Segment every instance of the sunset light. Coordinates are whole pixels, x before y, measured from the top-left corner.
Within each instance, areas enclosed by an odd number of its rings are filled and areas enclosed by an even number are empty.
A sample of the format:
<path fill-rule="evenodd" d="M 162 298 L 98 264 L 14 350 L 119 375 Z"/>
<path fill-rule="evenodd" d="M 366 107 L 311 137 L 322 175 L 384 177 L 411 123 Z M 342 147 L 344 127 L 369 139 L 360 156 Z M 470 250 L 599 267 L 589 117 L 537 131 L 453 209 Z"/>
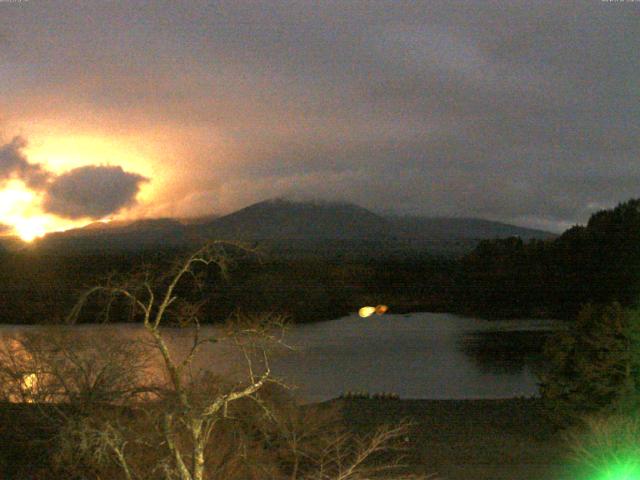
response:
<path fill-rule="evenodd" d="M 136 171 L 144 175 L 149 175 L 153 173 L 144 155 L 136 151 L 135 147 L 122 140 L 98 134 L 77 134 L 69 135 L 55 133 L 55 134 L 34 135 L 25 150 L 26 155 L 33 162 L 44 164 L 49 169 L 57 173 L 89 164 L 102 165 L 114 164 L 121 165 L 127 169 Z"/>
<path fill-rule="evenodd" d="M 148 145 L 146 149 L 137 144 L 121 139 L 92 133 L 68 135 L 60 134 L 48 134 L 35 137 L 25 149 L 25 153 L 32 162 L 43 164 L 51 171 L 60 174 L 71 169 L 89 165 L 115 165 L 122 166 L 125 170 L 135 172 L 150 178 L 154 178 L 154 182 L 143 185 L 137 199 L 143 203 L 154 196 L 154 189 L 158 182 L 159 172 L 154 169 L 148 157 L 152 150 Z"/>
<path fill-rule="evenodd" d="M 9 183 L 4 189 L 0 190 L 0 221 L 17 214 L 22 213 L 31 208 L 36 196 L 35 193 L 26 188 L 23 183 L 14 181 Z"/>
<path fill-rule="evenodd" d="M 154 195 L 151 179 L 154 172 L 145 155 L 126 142 L 95 135 L 34 135 L 29 141 L 17 135 L 0 150 L 0 168 L 3 160 L 12 169 L 5 174 L 4 182 L 0 184 L 0 232 L 4 235 L 16 235 L 28 243 L 50 232 L 76 228 L 103 218 L 135 218 L 138 214 L 133 207 L 150 202 Z"/>
<path fill-rule="evenodd" d="M 0 224 L 9 228 L 6 233 L 16 235 L 24 241 L 29 242 L 49 232 L 63 230 L 80 226 L 83 222 L 64 219 L 51 215 L 43 213 L 40 206 L 41 200 L 41 195 L 29 189 L 20 181 L 12 180 L 6 184 L 5 188 L 0 190 Z"/>
<path fill-rule="evenodd" d="M 47 229 L 42 219 L 38 217 L 28 218 L 18 220 L 14 226 L 14 230 L 19 237 L 26 242 L 30 242 L 37 238 L 44 236 L 47 232 Z"/>

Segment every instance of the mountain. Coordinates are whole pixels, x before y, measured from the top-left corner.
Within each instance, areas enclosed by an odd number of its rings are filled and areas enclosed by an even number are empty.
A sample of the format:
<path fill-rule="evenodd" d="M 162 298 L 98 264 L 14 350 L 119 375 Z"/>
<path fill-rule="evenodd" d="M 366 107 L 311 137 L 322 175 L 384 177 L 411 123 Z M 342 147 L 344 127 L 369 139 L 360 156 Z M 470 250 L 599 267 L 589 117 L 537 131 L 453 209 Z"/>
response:
<path fill-rule="evenodd" d="M 478 240 L 518 236 L 525 240 L 535 238 L 546 239 L 554 237 L 552 233 L 474 218 L 443 218 L 383 216 L 356 205 L 342 202 L 300 202 L 282 199 L 273 199 L 254 204 L 223 217 L 206 217 L 186 222 L 168 218 L 139 220 L 130 222 L 109 223 L 95 222 L 82 228 L 50 234 L 35 242 L 32 248 L 50 251 L 128 251 L 149 249 L 190 247 L 209 239 L 218 239 L 248 241 L 267 241 L 276 248 L 286 247 L 288 253 L 300 248 L 313 251 L 324 244 L 330 253 L 336 244 L 348 245 L 349 249 L 364 248 L 364 244 L 385 244 L 384 248 L 402 249 L 407 248 L 454 252 L 472 249 Z"/>
<path fill-rule="evenodd" d="M 208 234 L 218 238 L 259 240 L 264 239 L 291 239 L 379 240 L 418 239 L 434 241 L 473 240 L 518 236 L 524 240 L 553 238 L 557 235 L 545 231 L 526 228 L 498 222 L 475 218 L 424 217 L 418 216 L 384 216 L 353 204 L 338 202 L 299 202 L 283 199 L 273 199 L 257 203 L 230 214 L 199 225 Z"/>
<path fill-rule="evenodd" d="M 373 240 L 392 236 L 392 225 L 384 218 L 364 208 L 352 204 L 333 202 L 298 202 L 282 199 L 274 199 L 257 203 L 233 213 L 217 219 L 202 226 L 211 237 L 226 239 L 251 240 L 317 240 L 322 239 L 345 240 Z"/>
<path fill-rule="evenodd" d="M 184 225 L 198 225 L 211 222 L 216 219 L 220 218 L 220 215 L 212 214 L 204 215 L 195 217 L 191 217 L 177 218 L 178 221 Z"/>
<path fill-rule="evenodd" d="M 4 236 L 0 236 L 0 253 L 16 252 L 21 250 L 25 248 L 25 242 L 21 240 L 18 236 L 12 235 L 8 235 Z"/>
<path fill-rule="evenodd" d="M 404 238 L 419 239 L 418 238 L 442 241 L 461 240 L 475 240 L 495 238 L 519 237 L 526 241 L 532 239 L 549 239 L 558 236 L 552 233 L 540 230 L 526 228 L 498 222 L 475 218 L 428 217 L 412 216 L 387 218 L 393 223 L 397 235 Z"/>
<path fill-rule="evenodd" d="M 184 225 L 173 219 L 163 218 L 161 219 L 146 219 L 130 222 L 108 223 L 96 222 L 81 228 L 52 233 L 34 242 L 32 248 L 39 250 L 77 253 L 82 252 L 129 251 L 151 249 L 166 247 L 174 248 L 188 245 L 190 240 L 189 235 Z"/>

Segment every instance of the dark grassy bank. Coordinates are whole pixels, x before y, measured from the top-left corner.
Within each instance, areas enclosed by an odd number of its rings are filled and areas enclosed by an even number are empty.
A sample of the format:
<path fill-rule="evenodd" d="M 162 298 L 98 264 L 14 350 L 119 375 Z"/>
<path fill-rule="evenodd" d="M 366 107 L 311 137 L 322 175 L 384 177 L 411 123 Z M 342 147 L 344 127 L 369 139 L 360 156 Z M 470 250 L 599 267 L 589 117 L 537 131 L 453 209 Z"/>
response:
<path fill-rule="evenodd" d="M 402 419 L 408 419 L 414 423 L 407 444 L 407 461 L 410 471 L 417 473 L 438 473 L 438 478 L 452 480 L 575 480 L 570 474 L 564 445 L 560 435 L 552 430 L 543 415 L 541 402 L 537 399 L 473 400 L 352 400 L 341 400 L 346 421 L 357 431 L 366 431 L 381 423 L 397 422 Z"/>
<path fill-rule="evenodd" d="M 39 407 L 32 404 L 13 404 L 1 403 L 0 408 L 0 477 L 4 480 L 43 480 L 49 478 L 51 472 L 52 458 L 51 460 L 52 447 L 57 431 L 56 427 L 52 424 L 43 420 L 43 414 L 50 414 L 54 412 L 50 409 Z"/>
<path fill-rule="evenodd" d="M 564 446 L 559 435 L 552 431 L 543 416 L 540 401 L 536 399 L 480 400 L 402 400 L 353 399 L 332 401 L 341 404 L 346 424 L 360 434 L 369 431 L 378 425 L 408 419 L 414 424 L 406 441 L 408 470 L 417 473 L 437 473 L 439 478 L 453 480 L 513 480 L 574 479 L 569 475 Z M 1 478 L 6 480 L 51 479 L 50 460 L 50 445 L 56 429 L 44 428 L 38 408 L 32 405 L 4 405 L 0 406 L 0 456 Z"/>

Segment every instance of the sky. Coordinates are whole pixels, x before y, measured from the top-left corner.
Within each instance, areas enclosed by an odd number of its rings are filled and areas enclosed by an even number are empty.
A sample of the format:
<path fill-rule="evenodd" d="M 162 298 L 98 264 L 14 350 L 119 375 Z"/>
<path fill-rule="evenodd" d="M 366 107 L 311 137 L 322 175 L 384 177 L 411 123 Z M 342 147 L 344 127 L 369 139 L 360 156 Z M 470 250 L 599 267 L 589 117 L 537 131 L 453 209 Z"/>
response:
<path fill-rule="evenodd" d="M 278 196 L 349 201 L 381 213 L 439 216 L 472 216 L 558 231 L 586 221 L 591 213 L 640 195 L 640 2 L 588 0 L 578 1 L 324 1 L 116 1 L 0 0 L 0 232 L 19 234 L 26 238 L 99 220 L 170 216 L 185 217 L 228 213 L 258 201 Z"/>

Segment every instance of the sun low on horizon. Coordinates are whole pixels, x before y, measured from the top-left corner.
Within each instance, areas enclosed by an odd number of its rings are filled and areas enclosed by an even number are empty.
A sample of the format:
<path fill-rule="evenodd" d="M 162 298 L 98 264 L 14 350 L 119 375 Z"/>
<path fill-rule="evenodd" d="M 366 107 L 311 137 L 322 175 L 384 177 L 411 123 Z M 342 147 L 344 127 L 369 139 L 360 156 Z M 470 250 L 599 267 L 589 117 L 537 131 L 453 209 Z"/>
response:
<path fill-rule="evenodd" d="M 152 168 L 143 156 L 128 146 L 111 139 L 85 135 L 73 137 L 58 136 L 31 141 L 21 140 L 9 151 L 5 145 L 2 153 L 5 162 L 19 165 L 8 179 L 0 184 L 0 236 L 17 236 L 23 241 L 29 243 L 50 233 L 81 227 L 93 222 L 136 217 L 135 207 L 150 201 L 154 194 L 154 186 L 150 180 Z M 93 196 L 92 187 L 96 196 L 109 196 L 111 191 L 129 196 L 123 202 L 117 203 L 104 198 L 105 207 L 83 212 L 82 197 L 77 191 L 84 189 L 90 204 Z M 51 200 L 52 191 L 57 191 L 58 198 Z M 68 197 L 59 198 L 62 189 Z M 82 181 L 93 184 L 81 186 Z M 128 182 L 128 191 L 122 184 Z M 69 198 L 77 203 L 71 206 Z"/>
<path fill-rule="evenodd" d="M 5 235 L 16 236 L 28 243 L 49 233 L 80 227 L 93 220 L 73 220 L 61 218 L 55 215 L 45 213 L 40 209 L 41 195 L 29 189 L 22 181 L 11 181 L 0 190 L 0 224 L 6 226 Z"/>

